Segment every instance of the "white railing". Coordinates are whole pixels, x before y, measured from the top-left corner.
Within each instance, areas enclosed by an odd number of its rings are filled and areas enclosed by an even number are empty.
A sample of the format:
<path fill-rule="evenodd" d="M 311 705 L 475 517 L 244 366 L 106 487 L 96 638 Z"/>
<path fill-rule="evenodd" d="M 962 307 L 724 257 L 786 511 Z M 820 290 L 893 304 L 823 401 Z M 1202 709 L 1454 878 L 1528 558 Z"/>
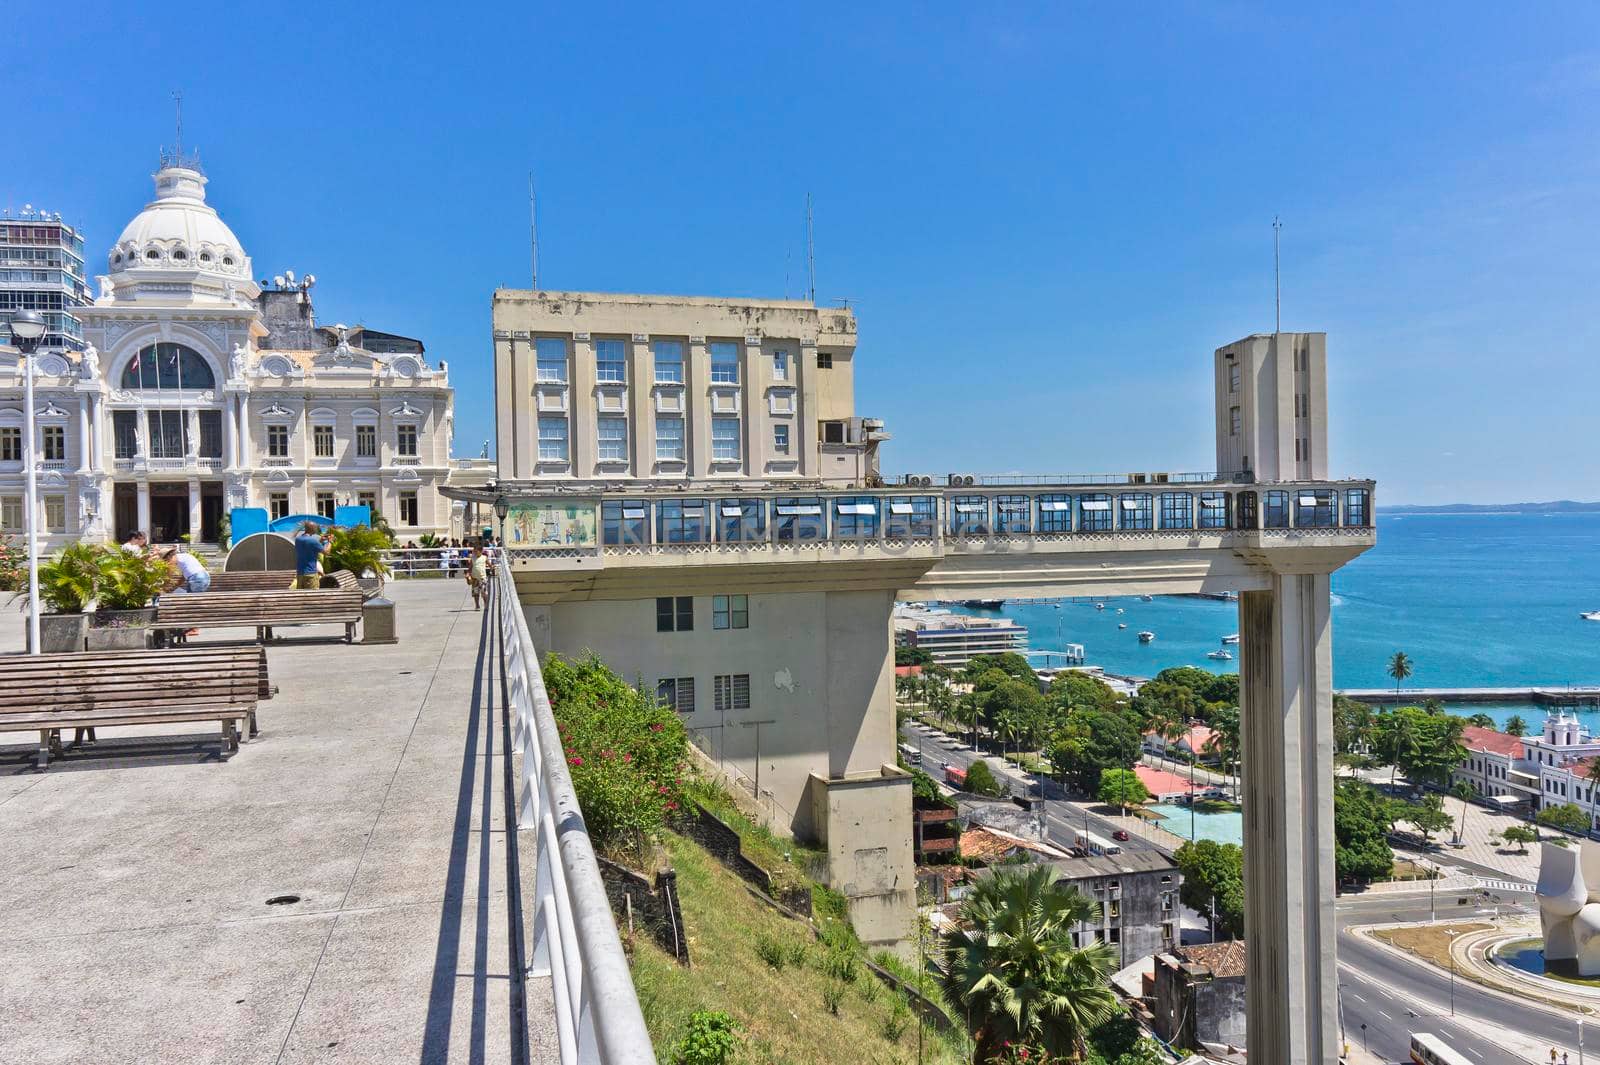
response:
<path fill-rule="evenodd" d="M 465 573 L 470 564 L 471 548 L 420 547 L 416 548 L 394 548 L 384 551 L 383 556 L 390 569 L 390 576 L 396 578 L 423 576 L 459 576 Z M 450 552 L 450 557 L 446 559 L 446 552 Z"/>
<path fill-rule="evenodd" d="M 535 843 L 536 874 L 531 903 L 533 934 L 529 974 L 551 978 L 561 1065 L 653 1065 L 656 1061 L 592 846 L 574 790 L 528 626 L 517 597 L 509 566 L 499 566 L 496 589 L 505 673 L 509 685 L 514 753 L 522 755 L 517 788 L 517 832 L 532 834 Z"/>

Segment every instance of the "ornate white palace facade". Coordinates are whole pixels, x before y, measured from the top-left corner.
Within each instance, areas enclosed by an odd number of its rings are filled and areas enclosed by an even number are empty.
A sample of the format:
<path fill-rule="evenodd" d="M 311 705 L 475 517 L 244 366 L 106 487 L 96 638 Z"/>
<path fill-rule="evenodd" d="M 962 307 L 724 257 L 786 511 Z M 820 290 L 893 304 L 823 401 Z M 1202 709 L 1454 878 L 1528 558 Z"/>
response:
<path fill-rule="evenodd" d="M 15 533 L 23 529 L 24 461 L 38 462 L 39 524 L 49 548 L 74 539 L 107 540 L 145 529 L 156 542 L 216 543 L 232 507 L 264 507 L 273 518 L 303 513 L 332 513 L 335 505 L 366 503 L 385 517 L 401 539 L 453 530 L 451 504 L 437 492 L 450 473 L 453 398 L 444 361 L 430 366 L 420 341 L 363 327 L 318 326 L 313 315 L 310 276 L 253 281 L 250 256 L 205 198 L 206 179 L 194 160 L 165 157 L 155 178 L 156 197 L 127 225 L 109 252 L 97 299 L 80 310 L 87 350 L 41 352 L 35 382 L 36 439 L 24 442 L 23 381 L 15 350 L 0 346 L 0 532 Z"/>

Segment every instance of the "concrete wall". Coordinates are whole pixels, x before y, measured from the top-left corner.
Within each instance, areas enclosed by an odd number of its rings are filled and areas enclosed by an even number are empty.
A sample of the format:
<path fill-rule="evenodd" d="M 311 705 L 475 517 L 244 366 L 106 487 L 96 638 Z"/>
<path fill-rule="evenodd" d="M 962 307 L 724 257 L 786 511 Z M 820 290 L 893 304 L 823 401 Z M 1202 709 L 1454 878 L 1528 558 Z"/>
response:
<path fill-rule="evenodd" d="M 1162 1038 L 1177 1046 L 1194 1048 L 1206 1043 L 1246 1046 L 1246 984 L 1243 976 L 1215 978 L 1202 967 L 1188 965 L 1169 953 L 1156 957 L 1152 1011 L 1155 1030 Z"/>
<path fill-rule="evenodd" d="M 1326 478 L 1327 465 L 1326 333 L 1284 333 L 1275 335 L 1257 334 L 1217 349 L 1214 356 L 1214 384 L 1218 473 L 1229 474 L 1251 471 L 1262 482 Z M 1233 407 L 1239 407 L 1240 429 L 1233 432 Z M 1238 367 L 1238 381 L 1234 382 L 1234 367 Z"/>

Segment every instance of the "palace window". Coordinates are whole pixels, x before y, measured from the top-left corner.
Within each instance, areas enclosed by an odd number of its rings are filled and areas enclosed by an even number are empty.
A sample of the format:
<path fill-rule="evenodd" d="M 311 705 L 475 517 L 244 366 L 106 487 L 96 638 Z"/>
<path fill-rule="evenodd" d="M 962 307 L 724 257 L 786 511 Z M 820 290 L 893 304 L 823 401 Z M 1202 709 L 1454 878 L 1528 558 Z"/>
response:
<path fill-rule="evenodd" d="M 657 632 L 683 632 L 692 631 L 694 627 L 693 598 L 689 596 L 668 597 L 656 598 Z"/>
<path fill-rule="evenodd" d="M 356 454 L 357 458 L 377 458 L 377 428 L 375 424 L 363 423 L 355 425 L 355 434 Z"/>
<path fill-rule="evenodd" d="M 334 427 L 329 424 L 315 424 L 312 431 L 314 452 L 316 458 L 334 458 Z"/>
<path fill-rule="evenodd" d="M 739 345 L 733 342 L 716 341 L 709 344 L 711 382 L 715 384 L 737 384 L 739 380 Z"/>
<path fill-rule="evenodd" d="M 1193 529 L 1193 496 L 1185 492 L 1165 492 L 1160 495 L 1160 528 L 1165 529 Z"/>
<path fill-rule="evenodd" d="M 65 460 L 65 430 L 63 426 L 57 425 L 46 425 L 40 427 L 41 443 L 41 456 L 43 461 L 54 461 L 59 462 Z"/>
<path fill-rule="evenodd" d="M 748 629 L 748 597 L 744 595 L 715 595 L 713 599 L 713 628 L 718 630 L 739 629 Z"/>
<path fill-rule="evenodd" d="M 597 421 L 597 458 L 602 461 L 615 461 L 619 462 L 627 460 L 627 423 L 624 417 L 600 417 Z"/>
<path fill-rule="evenodd" d="M 536 374 L 538 382 L 564 383 L 567 379 L 567 343 L 564 338 L 552 337 L 540 337 L 535 340 L 537 365 Z"/>
<path fill-rule="evenodd" d="M 739 418 L 712 418 L 712 459 L 722 461 L 739 461 L 742 449 L 741 445 L 740 422 Z"/>
<path fill-rule="evenodd" d="M 602 503 L 602 543 L 609 545 L 638 545 L 647 543 L 648 512 L 646 500 L 607 500 Z"/>
<path fill-rule="evenodd" d="M 289 497 L 287 493 L 272 493 L 269 498 L 269 511 L 271 520 L 279 520 L 287 517 L 289 512 Z"/>
<path fill-rule="evenodd" d="M 267 425 L 267 453 L 269 457 L 279 458 L 288 457 L 288 443 L 289 433 L 288 426 L 280 424 Z"/>
<path fill-rule="evenodd" d="M 684 444 L 684 419 L 679 415 L 657 416 L 655 427 L 655 450 L 657 459 L 682 461 L 685 457 Z"/>
<path fill-rule="evenodd" d="M 151 457 L 160 458 L 183 458 L 188 452 L 188 427 L 185 413 L 179 410 L 147 410 L 148 433 Z"/>
<path fill-rule="evenodd" d="M 9 531 L 17 531 L 23 529 L 23 508 L 24 496 L 5 496 L 0 498 L 0 528 Z"/>
<path fill-rule="evenodd" d="M 362 491 L 357 493 L 357 504 L 368 508 L 371 521 L 376 521 L 381 515 L 378 503 L 378 496 L 376 492 L 370 491 Z"/>
<path fill-rule="evenodd" d="M 765 539 L 765 504 L 759 500 L 726 498 L 717 502 L 716 528 L 718 540 L 722 542 L 751 542 Z"/>
<path fill-rule="evenodd" d="M 221 410 L 201 410 L 197 412 L 200 440 L 198 453 L 200 457 L 218 459 L 223 458 Z"/>
<path fill-rule="evenodd" d="M 418 457 L 418 427 L 412 423 L 403 423 L 396 426 L 396 452 L 399 457 Z"/>
<path fill-rule="evenodd" d="M 123 373 L 121 387 L 126 390 L 206 390 L 215 388 L 215 378 L 207 361 L 192 349 L 176 343 L 162 342 L 142 348 L 128 364 Z"/>
<path fill-rule="evenodd" d="M 0 461 L 7 462 L 22 462 L 22 453 L 21 429 L 17 427 L 0 427 Z"/>
<path fill-rule="evenodd" d="M 1072 532 L 1072 501 L 1069 494 L 1052 493 L 1038 495 L 1038 532 L 1042 534 L 1063 534 Z"/>
<path fill-rule="evenodd" d="M 656 506 L 657 518 L 656 543 L 699 543 L 708 542 L 710 529 L 707 512 L 708 502 L 702 499 L 683 500 L 665 499 L 658 502 Z"/>
<path fill-rule="evenodd" d="M 695 702 L 694 679 L 690 676 L 689 677 L 665 678 L 658 681 L 658 702 L 663 707 L 673 709 L 680 714 L 690 714 L 694 712 Z"/>
<path fill-rule="evenodd" d="M 401 525 L 407 527 L 415 527 L 419 524 L 418 501 L 418 495 L 416 491 L 403 491 L 399 493 L 398 502 L 399 517 Z"/>
<path fill-rule="evenodd" d="M 334 519 L 335 501 L 334 492 L 316 492 L 315 497 L 315 509 L 316 513 L 330 520 Z"/>
<path fill-rule="evenodd" d="M 652 345 L 655 366 L 654 379 L 657 383 L 682 383 L 684 379 L 683 363 L 684 357 L 683 342 L 674 340 L 656 340 Z"/>
<path fill-rule="evenodd" d="M 626 352 L 624 340 L 619 339 L 599 339 L 594 342 L 596 361 L 596 380 L 605 383 L 626 383 Z"/>
<path fill-rule="evenodd" d="M 43 498 L 44 510 L 44 524 L 47 532 L 57 533 L 66 532 L 66 506 L 65 495 L 48 495 Z"/>

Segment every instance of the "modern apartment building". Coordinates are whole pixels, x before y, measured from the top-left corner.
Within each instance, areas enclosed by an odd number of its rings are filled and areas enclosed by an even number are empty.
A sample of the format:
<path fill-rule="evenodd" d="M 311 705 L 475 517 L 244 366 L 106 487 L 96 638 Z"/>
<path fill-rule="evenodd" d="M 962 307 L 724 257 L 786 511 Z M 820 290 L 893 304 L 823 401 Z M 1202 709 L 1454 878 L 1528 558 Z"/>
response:
<path fill-rule="evenodd" d="M 87 302 L 82 235 L 72 226 L 63 222 L 59 214 L 25 208 L 19 217 L 13 219 L 8 212 L 0 215 L 0 344 L 10 344 L 9 322 L 12 311 L 37 310 L 46 322 L 46 332 L 38 348 L 41 354 L 82 351 L 84 343 L 81 320 L 76 312 Z"/>
<path fill-rule="evenodd" d="M 1029 636 L 1027 628 L 1005 618 L 958 615 L 943 611 L 904 607 L 895 610 L 894 623 L 896 643 L 930 652 L 935 663 L 952 668 L 964 667 L 975 656 L 1027 652 Z"/>
<path fill-rule="evenodd" d="M 207 180 L 196 160 L 166 157 L 155 177 L 156 197 L 128 223 L 109 251 L 96 300 L 72 312 L 49 311 L 59 344 L 36 359 L 36 440 L 23 442 L 22 379 L 16 354 L 0 348 L 0 530 L 22 530 L 24 459 L 32 455 L 39 471 L 40 524 L 47 549 L 68 540 L 122 538 L 140 528 L 159 541 L 217 542 L 223 516 L 236 506 L 264 507 L 272 517 L 332 512 L 336 504 L 365 504 L 384 515 L 400 536 L 450 532 L 455 514 L 437 490 L 449 476 L 453 398 L 445 363 L 430 364 L 420 341 L 362 326 L 320 325 L 311 305 L 314 279 L 286 273 L 257 282 L 242 243 L 206 200 Z M 58 262 L 62 286 L 81 274 L 81 237 L 54 221 L 2 223 L 11 240 L 20 231 Z"/>
<path fill-rule="evenodd" d="M 1217 351 L 1218 471 L 992 478 L 877 475 L 878 424 L 855 416 L 853 388 L 836 376 L 858 357 L 854 316 L 792 302 L 498 291 L 493 304 L 500 481 L 476 490 L 445 488 L 456 499 L 506 506 L 507 563 L 540 652 L 596 652 L 623 676 L 642 678 L 681 711 L 692 736 L 729 777 L 750 788 L 773 821 L 827 849 L 830 884 L 848 898 L 854 923 L 866 942 L 901 942 L 912 924 L 911 778 L 895 766 L 892 612 L 897 601 L 1239 592 L 1246 866 L 1253 1052 L 1286 1065 L 1333 1061 L 1337 1054 L 1334 978 L 1330 573 L 1373 544 L 1371 480 L 1327 480 L 1324 438 L 1291 402 L 1264 401 L 1286 382 L 1308 412 L 1325 409 L 1320 334 L 1250 337 Z"/>

